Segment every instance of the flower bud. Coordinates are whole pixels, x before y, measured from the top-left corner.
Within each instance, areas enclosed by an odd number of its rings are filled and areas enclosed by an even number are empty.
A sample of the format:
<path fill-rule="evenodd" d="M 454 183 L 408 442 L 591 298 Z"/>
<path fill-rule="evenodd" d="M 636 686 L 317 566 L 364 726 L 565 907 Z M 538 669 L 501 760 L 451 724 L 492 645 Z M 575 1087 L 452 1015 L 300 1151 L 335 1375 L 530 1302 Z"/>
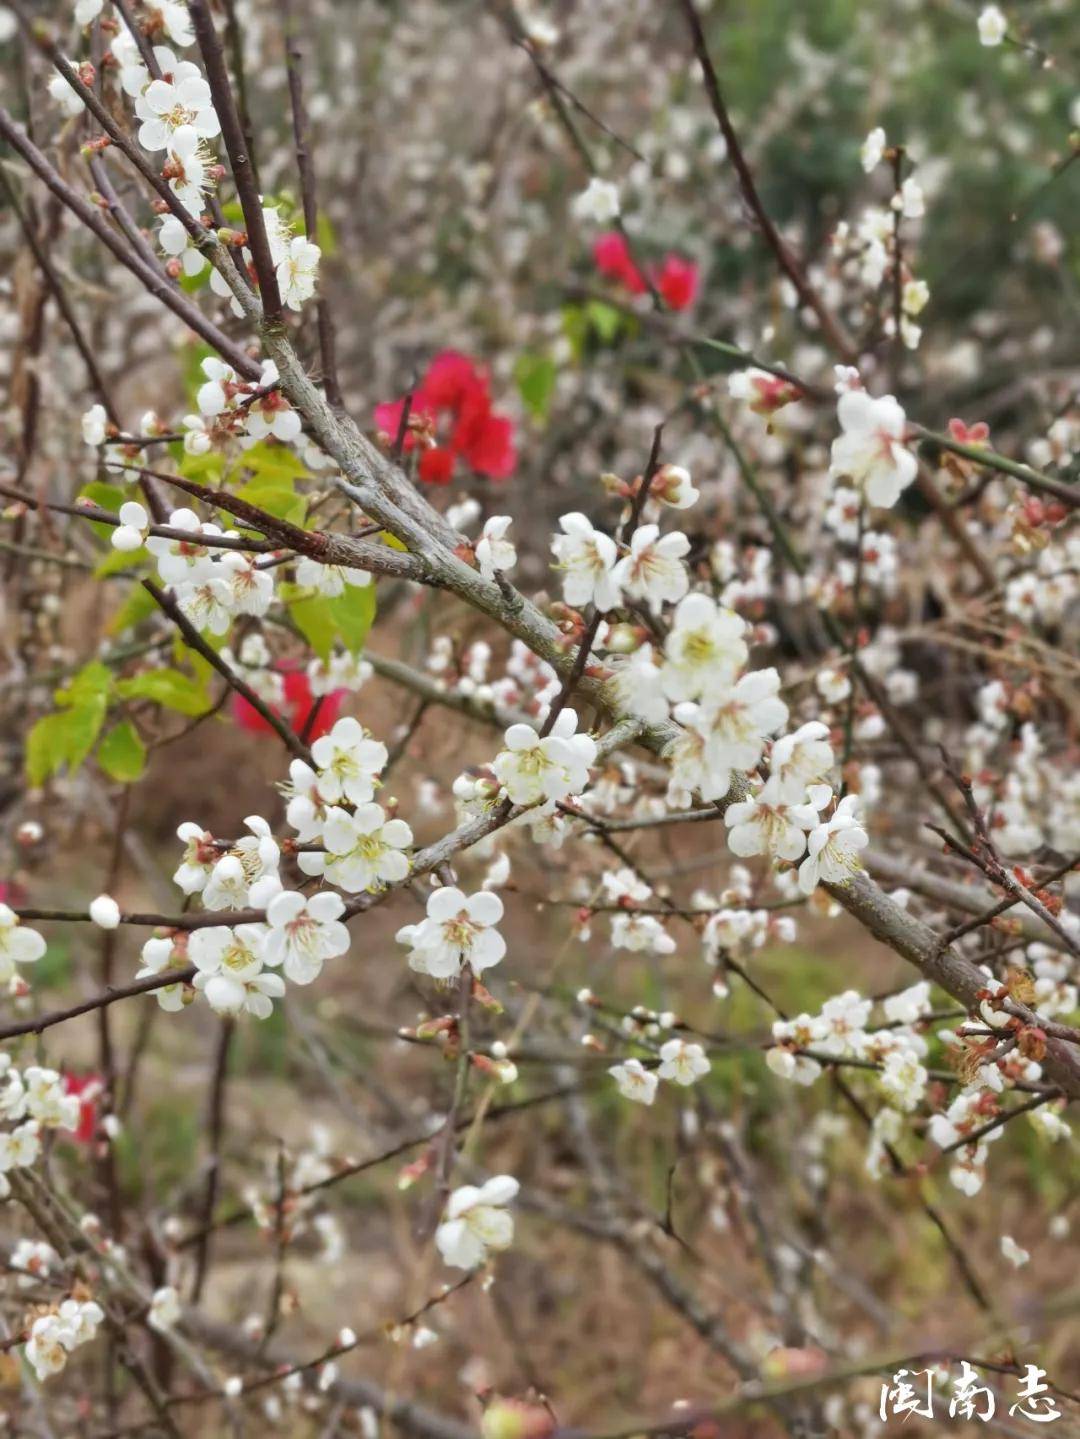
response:
<path fill-rule="evenodd" d="M 481 1432 L 484 1439 L 548 1439 L 555 1429 L 555 1420 L 550 1411 L 543 1405 L 529 1400 L 496 1396 L 487 1404 L 481 1419 Z"/>
<path fill-rule="evenodd" d="M 91 902 L 88 913 L 92 923 L 105 930 L 114 930 L 120 925 L 121 913 L 118 905 L 112 897 L 106 894 L 101 894 Z"/>

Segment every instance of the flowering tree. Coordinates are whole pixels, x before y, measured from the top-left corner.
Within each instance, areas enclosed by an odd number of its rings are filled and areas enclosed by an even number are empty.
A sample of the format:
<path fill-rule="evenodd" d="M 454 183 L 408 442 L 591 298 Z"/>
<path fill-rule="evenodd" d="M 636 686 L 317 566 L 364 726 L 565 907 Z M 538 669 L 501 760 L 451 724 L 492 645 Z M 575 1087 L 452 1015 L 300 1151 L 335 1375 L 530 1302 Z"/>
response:
<path fill-rule="evenodd" d="M 1068 1105 L 1080 1097 L 1079 918 L 1066 889 L 1080 858 L 1077 740 L 1077 364 L 1056 338 L 1074 259 L 1048 214 L 1073 178 L 1059 5 L 1032 17 L 920 5 L 875 85 L 854 64 L 869 36 L 839 2 L 804 20 L 778 0 L 744 23 L 703 6 L 485 7 L 263 6 L 206 0 L 10 1 L 0 14 L 17 84 L 0 118 L 12 274 L 4 477 L 9 737 L 0 922 L 0 1384 L 13 1433 L 348 1433 L 534 1439 L 558 1432 L 863 1434 L 951 1395 L 952 1418 L 1044 1423 L 1077 1406 L 1056 1285 L 1078 1179 Z M 965 187 L 902 90 L 941 46 L 980 78 L 948 97 L 946 123 L 967 133 L 1021 95 L 1032 120 L 1005 139 L 1031 175 L 1002 177 L 1010 246 L 933 227 Z M 789 38 L 778 117 L 728 93 L 730 56 L 775 23 Z M 475 68 L 492 100 L 477 134 L 454 108 Z M 1003 293 L 962 298 L 980 264 Z M 814 125 L 831 141 L 828 174 L 814 168 Z"/>

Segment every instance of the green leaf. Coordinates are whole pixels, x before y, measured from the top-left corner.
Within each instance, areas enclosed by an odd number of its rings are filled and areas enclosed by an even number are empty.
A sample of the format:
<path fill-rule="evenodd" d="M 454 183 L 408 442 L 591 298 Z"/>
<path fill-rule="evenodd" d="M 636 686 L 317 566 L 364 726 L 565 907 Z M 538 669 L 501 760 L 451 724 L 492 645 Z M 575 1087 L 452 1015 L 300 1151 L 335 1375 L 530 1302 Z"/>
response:
<path fill-rule="evenodd" d="M 376 610 L 375 586 L 373 582 L 363 586 L 355 586 L 347 583 L 342 594 L 328 601 L 329 611 L 339 634 L 347 647 L 355 655 L 362 650 L 375 618 Z"/>
<path fill-rule="evenodd" d="M 203 685 L 177 669 L 166 667 L 159 669 L 147 670 L 117 682 L 116 691 L 122 699 L 148 699 L 166 708 L 190 716 L 199 716 L 210 707 L 210 699 Z"/>
<path fill-rule="evenodd" d="M 198 388 L 207 380 L 201 365 L 204 360 L 216 354 L 211 346 L 192 337 L 180 347 L 183 387 L 192 408 L 195 408 L 195 398 Z"/>
<path fill-rule="evenodd" d="M 338 244 L 336 232 L 332 222 L 324 210 L 320 210 L 316 224 L 316 241 L 321 249 L 323 258 L 331 258 L 338 252 Z"/>
<path fill-rule="evenodd" d="M 121 506 L 128 499 L 128 494 L 122 487 L 101 481 L 93 481 L 82 487 L 81 497 L 89 499 L 96 505 L 113 513 L 118 513 Z"/>
<path fill-rule="evenodd" d="M 135 728 L 129 721 L 122 721 L 106 734 L 99 745 L 96 756 L 99 765 L 111 778 L 124 783 L 130 783 L 138 779 L 144 771 L 146 762 L 146 749 Z"/>
<path fill-rule="evenodd" d="M 179 278 L 179 284 L 182 291 L 188 294 L 194 293 L 205 287 L 209 282 L 211 267 L 205 265 L 202 270 L 193 275 L 182 273 Z"/>
<path fill-rule="evenodd" d="M 238 478 L 246 473 L 271 479 L 279 483 L 309 477 L 310 472 L 302 460 L 288 446 L 261 441 L 242 453 L 230 466 L 227 479 Z"/>
<path fill-rule="evenodd" d="M 619 311 L 601 301 L 589 301 L 586 307 L 586 314 L 590 324 L 602 343 L 611 344 L 617 336 L 622 325 L 623 318 Z"/>
<path fill-rule="evenodd" d="M 222 481 L 225 470 L 225 457 L 220 453 L 211 451 L 201 455 L 197 455 L 185 453 L 179 463 L 179 472 L 185 478 L 194 480 L 199 483 L 217 485 Z"/>
<path fill-rule="evenodd" d="M 98 703 L 91 703 L 60 710 L 41 719 L 32 728 L 27 738 L 26 751 L 26 772 L 30 784 L 36 788 L 65 766 L 72 772 L 77 769 L 89 753 L 97 739 L 105 718 L 105 703 L 103 695 Z"/>
<path fill-rule="evenodd" d="M 301 592 L 287 603 L 288 613 L 317 656 L 324 661 L 329 658 L 337 631 L 337 623 L 329 608 L 330 602 L 320 595 L 306 595 Z"/>
<path fill-rule="evenodd" d="M 93 481 L 84 486 L 79 497 L 89 499 L 100 508 L 116 514 L 129 497 L 128 492 L 118 486 L 99 481 Z M 109 540 L 115 527 L 91 520 L 91 527 L 99 538 Z"/>
<path fill-rule="evenodd" d="M 291 481 L 259 476 L 236 491 L 237 497 L 261 509 L 271 515 L 297 525 L 302 525 L 306 516 L 307 498 L 297 493 Z M 237 524 L 234 516 L 231 523 Z"/>
<path fill-rule="evenodd" d="M 132 570 L 148 559 L 148 553 L 145 548 L 141 547 L 134 551 L 121 551 L 112 549 L 93 570 L 94 577 L 100 578 Z"/>
<path fill-rule="evenodd" d="M 85 707 L 98 704 L 104 709 L 113 684 L 113 674 L 102 661 L 91 661 L 73 676 L 68 686 L 55 691 L 54 697 L 58 705 L 65 707 Z"/>
<path fill-rule="evenodd" d="M 566 305 L 562 311 L 562 326 L 564 333 L 570 344 L 575 363 L 581 361 L 588 336 L 589 324 L 583 308 L 577 305 Z"/>
<path fill-rule="evenodd" d="M 119 634 L 134 627 L 157 609 L 156 604 L 151 595 L 140 583 L 135 583 L 128 592 L 121 606 L 109 621 L 108 630 L 111 635 Z"/>
<path fill-rule="evenodd" d="M 557 379 L 557 367 L 551 357 L 523 352 L 515 362 L 514 375 L 521 398 L 534 419 L 541 421 L 546 418 Z"/>

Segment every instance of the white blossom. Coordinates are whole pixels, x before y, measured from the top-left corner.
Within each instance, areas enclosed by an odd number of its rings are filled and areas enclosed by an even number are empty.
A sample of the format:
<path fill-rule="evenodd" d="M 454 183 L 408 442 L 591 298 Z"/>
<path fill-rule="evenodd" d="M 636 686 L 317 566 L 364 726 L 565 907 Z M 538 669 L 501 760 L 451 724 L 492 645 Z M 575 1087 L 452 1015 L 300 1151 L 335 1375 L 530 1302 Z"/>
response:
<path fill-rule="evenodd" d="M 95 447 L 102 445 L 107 438 L 108 426 L 108 416 L 104 406 L 98 403 L 90 407 L 81 417 L 81 425 L 83 440 L 88 446 Z"/>
<path fill-rule="evenodd" d="M 883 128 L 877 127 L 869 132 L 860 149 L 860 159 L 862 167 L 865 173 L 871 173 L 882 160 L 887 145 L 886 134 Z"/>
<path fill-rule="evenodd" d="M 410 862 L 405 852 L 413 843 L 412 829 L 403 819 L 390 818 L 376 802 L 357 806 L 352 814 L 339 807 L 329 808 L 321 829 L 326 856 L 300 856 L 302 869 L 309 874 L 323 873 L 328 880 L 350 893 L 379 890 L 389 884 L 402 882 L 409 874 Z M 310 863 L 322 859 L 323 864 Z"/>
<path fill-rule="evenodd" d="M 433 891 L 427 902 L 425 919 L 419 924 L 405 926 L 397 932 L 397 941 L 410 947 L 409 966 L 418 972 L 443 980 L 455 977 L 466 964 L 477 974 L 500 961 L 506 951 L 505 940 L 495 927 L 503 916 L 503 903 L 492 891 L 480 891 L 468 897 L 454 886 L 443 886 Z"/>
<path fill-rule="evenodd" d="M 692 593 L 680 601 L 673 615 L 672 626 L 665 643 L 661 680 L 665 694 L 673 701 L 700 699 L 707 703 L 733 681 L 747 658 L 747 645 L 742 637 L 746 628 L 745 622 L 734 611 L 718 606 L 704 594 Z"/>
<path fill-rule="evenodd" d="M 659 468 L 649 488 L 649 498 L 676 510 L 691 508 L 697 501 L 700 493 L 693 485 L 690 471 L 684 467 L 671 464 L 665 464 Z"/>
<path fill-rule="evenodd" d="M 325 802 L 332 803 L 347 801 L 359 805 L 369 803 L 374 795 L 377 777 L 386 764 L 388 755 L 385 745 L 374 739 L 355 718 L 346 717 L 337 721 L 329 733 L 317 739 L 312 746 L 312 756 L 317 767 L 319 792 Z"/>
<path fill-rule="evenodd" d="M 707 743 L 711 750 L 717 767 L 724 765 L 744 771 L 755 767 L 763 754 L 766 737 L 782 726 L 788 718 L 788 707 L 778 696 L 780 676 L 774 667 L 745 673 L 731 688 L 712 693 L 709 708 L 711 728 Z"/>
<path fill-rule="evenodd" d="M 137 502 L 129 501 L 121 505 L 119 512 L 120 524 L 112 530 L 111 543 L 114 548 L 122 552 L 131 552 L 137 550 L 143 545 L 150 522 L 145 508 Z"/>
<path fill-rule="evenodd" d="M 869 837 L 857 819 L 856 812 L 859 801 L 857 795 L 849 794 L 840 801 L 832 817 L 812 830 L 808 840 L 808 855 L 799 867 L 799 885 L 803 893 L 810 894 L 821 881 L 840 884 L 850 881 L 861 866 L 857 853 L 869 843 Z"/>
<path fill-rule="evenodd" d="M 631 1058 L 619 1064 L 609 1067 L 608 1071 L 615 1080 L 620 1094 L 627 1099 L 649 1106 L 654 1102 L 659 1082 L 658 1074 L 652 1070 L 647 1070 L 639 1059 Z"/>
<path fill-rule="evenodd" d="M 198 971 L 193 982 L 216 1012 L 230 1016 L 246 1011 L 261 1019 L 268 1018 L 272 1011 L 272 999 L 285 993 L 285 983 L 279 975 L 264 973 L 266 926 L 259 924 L 243 924 L 233 928 L 215 927 L 196 930 L 189 941 L 189 954 Z"/>
<path fill-rule="evenodd" d="M 767 787 L 756 796 L 729 806 L 724 813 L 724 822 L 729 828 L 728 843 L 733 853 L 746 857 L 765 853 L 778 860 L 797 861 L 804 854 L 807 842 L 807 833 L 819 823 L 818 811 L 832 795 L 827 786 L 814 786 L 808 802 L 799 804 L 779 802 L 767 795 Z M 816 807 L 812 800 L 814 795 L 822 801 Z"/>
<path fill-rule="evenodd" d="M 435 1236 L 436 1244 L 445 1264 L 464 1269 L 473 1269 L 486 1261 L 489 1252 L 506 1250 L 513 1241 L 514 1229 L 513 1217 L 506 1209 L 519 1192 L 519 1182 L 510 1175 L 497 1175 L 478 1187 L 470 1185 L 460 1187 L 451 1194 Z"/>
<path fill-rule="evenodd" d="M 983 7 L 977 19 L 977 27 L 980 44 L 986 47 L 996 47 L 1001 45 L 1007 34 L 1008 25 L 1005 15 L 997 5 L 992 4 Z"/>
<path fill-rule="evenodd" d="M 660 1079 L 686 1086 L 691 1085 L 710 1071 L 710 1065 L 702 1045 L 674 1038 L 662 1044 L 660 1051 L 661 1064 L 657 1072 Z"/>
<path fill-rule="evenodd" d="M 820 721 L 808 721 L 793 732 L 774 740 L 769 757 L 769 778 L 760 797 L 767 803 L 797 804 L 803 802 L 808 786 L 821 782 L 832 767 L 834 758 L 831 747 L 827 741 L 828 727 Z"/>
<path fill-rule="evenodd" d="M 560 517 L 559 524 L 563 533 L 552 540 L 551 547 L 559 567 L 564 571 L 563 594 L 566 603 L 578 608 L 591 604 L 604 613 L 618 606 L 620 599 L 619 587 L 613 573 L 617 555 L 616 545 L 611 537 L 595 529 L 584 514 L 572 512 Z"/>
<path fill-rule="evenodd" d="M 19 918 L 8 905 L 0 902 L 0 985 L 6 985 L 16 973 L 16 965 L 36 962 L 46 953 L 46 941 L 37 931 L 21 924 Z"/>
<path fill-rule="evenodd" d="M 612 917 L 611 938 L 613 947 L 659 955 L 672 954 L 676 948 L 676 942 L 667 932 L 657 916 L 639 913 L 631 909 Z"/>
<path fill-rule="evenodd" d="M 294 891 L 283 891 L 270 900 L 266 913 L 268 930 L 265 936 L 263 951 L 267 965 L 282 966 L 286 976 L 293 982 L 301 985 L 310 983 L 318 977 L 326 959 L 345 953 L 350 946 L 350 934 L 340 919 L 345 909 L 344 901 L 335 893 L 326 890 L 308 897 Z"/>
<path fill-rule="evenodd" d="M 296 583 L 328 598 L 335 598 L 344 593 L 347 585 L 359 588 L 367 587 L 372 581 L 371 572 L 352 567 L 326 564 L 305 556 L 298 560 L 296 566 Z"/>
<path fill-rule="evenodd" d="M 141 950 L 142 966 L 135 974 L 135 980 L 159 976 L 172 968 L 180 968 L 187 956 L 179 957 L 171 937 L 153 936 L 144 942 Z M 185 1007 L 186 990 L 184 982 L 179 982 L 157 986 L 153 992 L 160 1008 L 167 1012 L 178 1012 Z"/>
<path fill-rule="evenodd" d="M 573 200 L 572 209 L 575 217 L 582 220 L 591 221 L 599 225 L 608 224 L 620 215 L 620 200 L 618 187 L 613 183 L 595 176 L 590 179 L 588 186 Z"/>
<path fill-rule="evenodd" d="M 305 302 L 315 294 L 318 268 L 321 257 L 320 247 L 302 237 L 295 237 L 290 241 L 284 254 L 276 268 L 276 276 L 283 303 L 294 310 L 300 310 Z"/>
<path fill-rule="evenodd" d="M 683 598 L 689 587 L 689 576 L 683 561 L 690 548 L 690 541 L 683 532 L 675 531 L 660 538 L 658 525 L 644 525 L 635 530 L 630 541 L 629 553 L 617 562 L 612 572 L 612 581 L 632 598 L 643 601 L 657 612 L 665 602 L 675 602 Z"/>
<path fill-rule="evenodd" d="M 1019 1245 L 1011 1235 L 1002 1235 L 1000 1241 L 1000 1250 L 1002 1255 L 1010 1265 L 1018 1269 L 1027 1264 L 1030 1259 L 1030 1253 Z"/>
<path fill-rule="evenodd" d="M 47 87 L 48 94 L 56 102 L 67 117 L 71 118 L 81 114 L 83 107 L 83 101 L 79 94 L 63 74 L 58 73 L 49 80 Z"/>
<path fill-rule="evenodd" d="M 832 444 L 830 473 L 834 478 L 850 480 L 873 504 L 888 507 L 894 506 L 900 494 L 915 478 L 918 467 L 917 459 L 903 444 L 907 421 L 903 410 L 894 397 L 888 395 L 875 400 L 864 392 L 851 390 L 840 396 L 836 410 L 842 433 Z"/>
<path fill-rule="evenodd" d="M 661 671 L 655 661 L 652 646 L 644 643 L 624 662 L 619 664 L 612 679 L 607 682 L 606 688 L 615 709 L 656 725 L 667 718 L 669 706 L 660 683 Z"/>
<path fill-rule="evenodd" d="M 531 805 L 544 801 L 557 801 L 581 792 L 588 782 L 588 771 L 596 756 L 596 744 L 589 735 L 576 733 L 577 715 L 572 709 L 562 709 L 549 734 L 543 738 L 529 725 L 522 723 L 511 725 L 504 734 L 505 747 L 495 758 L 491 768 L 514 804 Z"/>
<path fill-rule="evenodd" d="M 159 1332 L 167 1332 L 176 1326 L 181 1317 L 182 1311 L 178 1293 L 174 1287 L 164 1286 L 155 1290 L 151 1298 L 147 1320 L 149 1326 Z"/>
<path fill-rule="evenodd" d="M 517 560 L 517 553 L 513 543 L 505 538 L 512 521 L 511 516 L 492 516 L 485 522 L 480 539 L 476 542 L 475 555 L 481 574 L 487 579 L 492 579 L 496 571 L 507 572 L 513 568 Z"/>
<path fill-rule="evenodd" d="M 166 150 L 180 129 L 188 127 L 200 138 L 209 138 L 220 134 L 220 122 L 214 109 L 209 85 L 196 66 L 189 62 L 179 62 L 172 71 L 172 80 L 154 79 L 136 100 L 136 114 L 142 122 L 138 132 L 139 142 L 146 151 Z"/>

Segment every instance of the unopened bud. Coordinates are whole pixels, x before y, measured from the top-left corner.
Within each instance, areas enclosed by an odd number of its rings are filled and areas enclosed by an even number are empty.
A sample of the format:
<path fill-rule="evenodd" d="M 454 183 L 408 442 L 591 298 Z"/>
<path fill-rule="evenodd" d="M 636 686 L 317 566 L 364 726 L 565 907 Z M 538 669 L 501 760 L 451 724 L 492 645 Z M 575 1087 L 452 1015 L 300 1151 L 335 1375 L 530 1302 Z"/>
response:
<path fill-rule="evenodd" d="M 483 1439 L 548 1439 L 555 1429 L 555 1420 L 550 1411 L 543 1405 L 529 1400 L 496 1396 L 488 1401 L 481 1419 L 480 1427 Z"/>

